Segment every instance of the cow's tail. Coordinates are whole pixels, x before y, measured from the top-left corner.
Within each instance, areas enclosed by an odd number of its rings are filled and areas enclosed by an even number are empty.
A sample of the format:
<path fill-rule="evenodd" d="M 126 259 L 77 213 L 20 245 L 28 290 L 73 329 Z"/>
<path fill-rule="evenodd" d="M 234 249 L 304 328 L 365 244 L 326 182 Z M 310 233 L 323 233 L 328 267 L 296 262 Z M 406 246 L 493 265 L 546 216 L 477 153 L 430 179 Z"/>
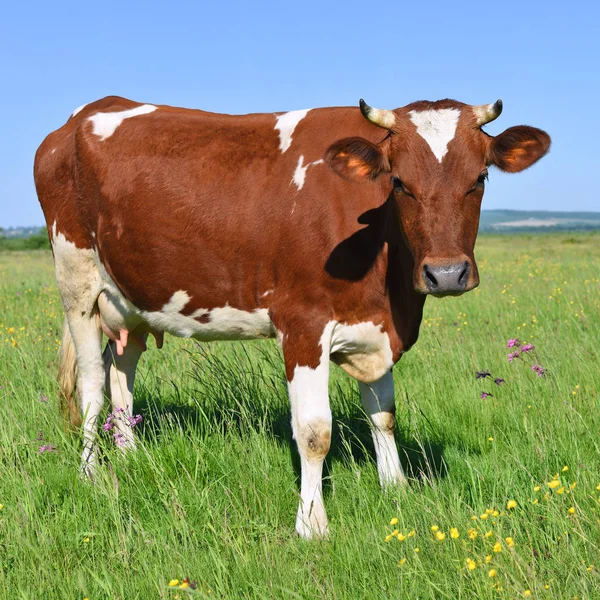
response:
<path fill-rule="evenodd" d="M 64 318 L 63 331 L 62 339 L 59 351 L 59 362 L 58 381 L 60 389 L 59 408 L 64 420 L 65 424 L 68 429 L 76 429 L 80 427 L 82 423 L 82 416 L 78 405 L 76 389 L 77 367 L 75 350 L 69 326 L 66 318 Z"/>

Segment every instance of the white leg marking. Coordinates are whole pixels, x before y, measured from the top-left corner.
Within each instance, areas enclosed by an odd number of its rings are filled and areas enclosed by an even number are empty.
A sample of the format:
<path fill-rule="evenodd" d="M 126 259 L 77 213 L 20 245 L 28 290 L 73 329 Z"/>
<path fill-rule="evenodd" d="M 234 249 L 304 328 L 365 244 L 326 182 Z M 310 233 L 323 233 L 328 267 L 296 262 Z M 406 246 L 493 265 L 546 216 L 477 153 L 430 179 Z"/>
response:
<path fill-rule="evenodd" d="M 330 446 L 332 419 L 328 395 L 329 363 L 329 351 L 332 326 L 328 324 L 321 339 L 322 353 L 320 362 L 316 369 L 305 366 L 296 366 L 292 380 L 288 385 L 291 404 L 293 434 L 296 440 L 301 459 L 301 497 L 296 520 L 296 531 L 304 538 L 328 536 L 328 523 L 322 495 L 322 472 L 324 460 Z"/>
<path fill-rule="evenodd" d="M 417 129 L 417 133 L 426 140 L 438 161 L 441 162 L 448 150 L 447 146 L 454 137 L 460 113 L 459 109 L 441 109 L 439 110 L 428 110 L 419 112 L 411 111 L 409 113 L 411 120 L 415 125 Z"/>
<path fill-rule="evenodd" d="M 99 137 L 101 142 L 113 135 L 118 126 L 122 123 L 123 120 L 129 118 L 150 113 L 156 110 L 157 106 L 147 104 L 123 111 L 113 112 L 98 112 L 87 119 L 93 124 L 93 133 Z"/>
<path fill-rule="evenodd" d="M 298 190 L 301 190 L 303 186 L 305 181 L 306 173 L 309 167 L 324 163 L 323 159 L 318 160 L 310 163 L 304 166 L 303 165 L 304 156 L 300 155 L 297 166 L 290 184 L 293 183 L 298 187 Z"/>
<path fill-rule="evenodd" d="M 80 395 L 81 407 L 84 417 L 84 449 L 82 455 L 82 471 L 88 476 L 92 474 L 96 458 L 95 443 L 98 417 L 104 403 L 104 365 L 102 357 L 101 341 L 102 333 L 99 319 L 94 313 L 94 308 L 101 289 L 101 279 L 95 263 L 95 252 L 90 249 L 80 249 L 66 239 L 63 234 L 57 233 L 56 222 L 52 226 L 52 242 L 57 282 L 64 306 L 76 353 L 78 372 L 78 387 Z"/>
<path fill-rule="evenodd" d="M 397 448 L 394 437 L 395 421 L 394 385 L 392 372 L 390 371 L 377 381 L 370 384 L 359 383 L 361 398 L 365 411 L 369 416 L 373 424 L 372 432 L 376 453 L 379 478 L 382 486 L 407 482 L 401 466 Z"/>
<path fill-rule="evenodd" d="M 110 396 L 113 410 L 115 417 L 113 421 L 120 438 L 114 437 L 118 445 L 125 450 L 135 448 L 135 439 L 129 420 L 133 415 L 133 391 L 136 367 L 143 350 L 137 344 L 130 344 L 125 347 L 122 356 L 114 350 L 114 346 L 109 343 L 106 347 L 104 355 L 107 375 L 107 392 Z"/>
<path fill-rule="evenodd" d="M 280 145 L 280 149 L 283 154 L 290 147 L 292 140 L 292 135 L 297 125 L 306 115 L 310 109 L 302 109 L 304 110 L 299 110 L 287 112 L 276 117 L 275 129 L 279 131 Z"/>

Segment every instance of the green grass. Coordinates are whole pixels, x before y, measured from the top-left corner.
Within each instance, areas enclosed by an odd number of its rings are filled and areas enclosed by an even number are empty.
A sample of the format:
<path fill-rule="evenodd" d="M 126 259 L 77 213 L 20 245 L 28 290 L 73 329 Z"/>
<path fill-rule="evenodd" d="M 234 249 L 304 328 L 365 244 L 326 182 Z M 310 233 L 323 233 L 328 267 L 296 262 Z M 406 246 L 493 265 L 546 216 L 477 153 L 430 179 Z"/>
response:
<path fill-rule="evenodd" d="M 80 439 L 65 435 L 57 412 L 56 355 L 63 313 L 54 283 L 51 256 L 45 251 L 0 254 L 0 565 L 0 598 L 48 599 L 153 598 L 358 598 L 521 598 L 527 589 L 533 598 L 600 598 L 600 474 L 599 429 L 600 235 L 594 234 L 559 235 L 482 237 L 476 247 L 482 284 L 476 291 L 459 298 L 428 300 L 419 343 L 396 367 L 399 448 L 412 485 L 405 489 L 380 491 L 368 427 L 361 411 L 357 385 L 332 366 L 331 395 L 335 433 L 326 469 L 325 496 L 332 536 L 325 542 L 304 542 L 292 534 L 298 499 L 298 461 L 290 430 L 285 382 L 278 348 L 274 342 L 198 344 L 169 337 L 162 352 L 153 348 L 143 357 L 135 387 L 136 412 L 143 413 L 139 452 L 123 457 L 106 434 L 101 439 L 103 462 L 94 485 L 78 478 Z M 538 378 L 527 361 L 507 362 L 506 340 L 514 336 L 535 344 L 535 359 L 548 370 L 546 378 Z M 198 583 L 195 592 L 167 587 L 170 579 L 188 577 Z M 475 371 L 484 369 L 507 380 L 500 388 L 491 379 L 475 380 Z M 413 537 L 384 539 L 394 530 L 390 518 L 398 517 L 397 530 Z M 40 444 L 55 444 L 57 452 L 39 454 Z M 546 485 L 558 472 L 562 484 L 553 490 Z M 447 537 L 437 541 L 430 529 L 435 524 Z M 459 529 L 459 539 L 450 539 L 451 527 Z M 517 501 L 517 508 L 506 510 L 509 499 Z M 466 567 L 467 558 L 476 562 L 474 571 Z M 500 514 L 481 518 L 489 508 Z M 494 394 L 481 400 L 481 391 Z M 478 533 L 469 540 L 469 527 Z"/>

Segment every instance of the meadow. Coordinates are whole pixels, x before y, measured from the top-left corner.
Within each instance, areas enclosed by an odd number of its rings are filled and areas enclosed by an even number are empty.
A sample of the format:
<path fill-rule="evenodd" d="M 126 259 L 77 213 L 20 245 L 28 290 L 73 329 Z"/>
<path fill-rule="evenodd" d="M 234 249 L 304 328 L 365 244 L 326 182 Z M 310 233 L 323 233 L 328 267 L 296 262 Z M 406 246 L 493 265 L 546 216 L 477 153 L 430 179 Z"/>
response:
<path fill-rule="evenodd" d="M 335 430 L 324 482 L 331 533 L 329 540 L 305 542 L 293 534 L 299 491 L 299 461 L 291 435 L 286 383 L 276 342 L 202 344 L 168 337 L 161 352 L 151 343 L 137 373 L 134 410 L 144 418 L 137 428 L 139 451 L 124 456 L 106 431 L 99 438 L 103 461 L 94 485 L 79 479 L 80 438 L 66 433 L 58 413 L 57 354 L 63 312 L 55 285 L 49 251 L 0 252 L 0 598 L 38 599 L 341 598 L 481 599 L 528 598 L 600 599 L 600 348 L 600 233 L 481 236 L 476 247 L 481 287 L 459 298 L 428 299 L 419 341 L 394 369 L 397 398 L 397 439 L 410 486 L 380 491 L 368 424 L 360 406 L 357 384 L 333 366 L 330 389 Z"/>

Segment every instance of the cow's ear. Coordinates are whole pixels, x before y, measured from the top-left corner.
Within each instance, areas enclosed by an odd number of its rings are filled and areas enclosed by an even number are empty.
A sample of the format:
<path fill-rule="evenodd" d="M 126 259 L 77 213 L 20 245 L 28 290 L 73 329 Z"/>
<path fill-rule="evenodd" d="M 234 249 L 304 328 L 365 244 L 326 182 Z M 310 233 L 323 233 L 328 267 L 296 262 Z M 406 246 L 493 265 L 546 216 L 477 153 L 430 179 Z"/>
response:
<path fill-rule="evenodd" d="M 354 181 L 367 181 L 372 180 L 382 173 L 390 171 L 389 162 L 381 147 L 365 139 L 358 137 L 341 139 L 331 145 L 326 152 L 324 158 L 329 167 L 344 178 Z"/>
<path fill-rule="evenodd" d="M 519 172 L 529 167 L 545 155 L 550 148 L 551 138 L 545 131 L 530 126 L 515 126 L 492 138 L 489 144 L 487 154 L 487 163 L 495 165 L 502 170 L 508 172 Z"/>

